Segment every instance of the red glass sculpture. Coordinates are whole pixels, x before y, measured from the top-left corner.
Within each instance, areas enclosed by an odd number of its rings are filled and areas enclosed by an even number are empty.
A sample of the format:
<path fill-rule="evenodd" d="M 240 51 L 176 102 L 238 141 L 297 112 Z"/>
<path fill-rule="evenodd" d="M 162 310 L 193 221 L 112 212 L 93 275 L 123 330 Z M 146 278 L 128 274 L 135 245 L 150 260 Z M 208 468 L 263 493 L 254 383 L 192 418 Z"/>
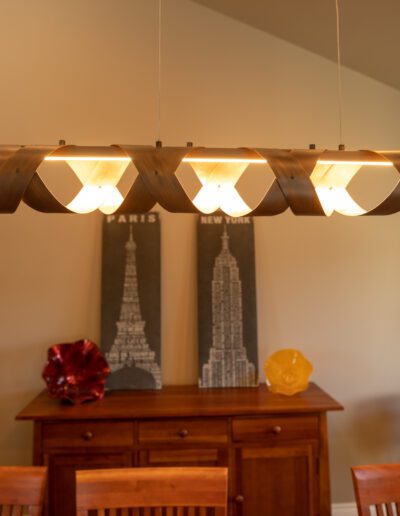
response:
<path fill-rule="evenodd" d="M 97 345 L 89 340 L 85 339 L 72 343 L 57 344 L 48 349 L 48 359 L 43 369 L 42 376 L 46 383 L 49 394 L 51 397 L 64 400 L 68 400 L 75 404 L 79 404 L 91 400 L 102 399 L 104 395 L 105 381 L 110 372 L 110 369 L 106 360 Z"/>

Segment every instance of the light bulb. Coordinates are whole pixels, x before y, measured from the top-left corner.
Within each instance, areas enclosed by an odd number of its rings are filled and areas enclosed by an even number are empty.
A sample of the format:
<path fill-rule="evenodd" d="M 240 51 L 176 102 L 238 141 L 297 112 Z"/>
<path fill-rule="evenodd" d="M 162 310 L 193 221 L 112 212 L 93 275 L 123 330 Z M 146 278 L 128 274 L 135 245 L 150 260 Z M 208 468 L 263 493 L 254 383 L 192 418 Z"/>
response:
<path fill-rule="evenodd" d="M 68 161 L 66 162 L 73 161 L 98 161 L 111 162 L 115 161 L 120 162 L 129 162 L 132 160 L 128 157 L 124 157 L 112 156 L 109 157 L 105 156 L 67 156 L 69 155 L 63 156 L 54 156 L 50 155 L 45 158 L 45 161 Z"/>
<path fill-rule="evenodd" d="M 266 164 L 267 160 L 260 158 L 248 159 L 250 158 L 211 158 L 213 157 L 208 158 L 204 157 L 205 158 L 199 157 L 187 157 L 182 160 L 182 162 L 195 163 L 234 163 L 257 164 Z"/>
<path fill-rule="evenodd" d="M 89 213 L 99 208 L 104 214 L 111 214 L 120 206 L 123 201 L 123 198 L 118 189 L 110 185 L 99 186 L 89 185 L 84 185 L 80 191 L 72 201 L 67 206 L 67 208 L 76 213 L 83 214 Z"/>
<path fill-rule="evenodd" d="M 252 210 L 244 201 L 234 186 L 229 184 L 223 185 L 223 191 L 221 196 L 222 200 L 220 207 L 223 212 L 232 217 L 240 217 L 246 215 L 252 211 Z"/>
<path fill-rule="evenodd" d="M 215 212 L 220 206 L 220 192 L 219 188 L 217 184 L 207 184 L 202 186 L 192 202 L 197 209 L 203 213 L 208 214 Z"/>
<path fill-rule="evenodd" d="M 387 161 L 378 162 L 368 161 L 353 161 L 319 160 L 310 177 L 322 207 L 326 215 L 329 216 L 335 211 L 344 215 L 351 216 L 359 216 L 365 214 L 366 210 L 356 203 L 347 190 L 347 186 L 363 165 L 390 166 L 393 164 Z"/>
<path fill-rule="evenodd" d="M 381 166 L 385 167 L 386 166 L 388 167 L 393 166 L 393 163 L 389 161 L 361 161 L 347 160 L 349 161 L 343 160 L 319 160 L 318 159 L 317 164 L 326 165 L 357 165 L 361 167 L 362 166 Z"/>

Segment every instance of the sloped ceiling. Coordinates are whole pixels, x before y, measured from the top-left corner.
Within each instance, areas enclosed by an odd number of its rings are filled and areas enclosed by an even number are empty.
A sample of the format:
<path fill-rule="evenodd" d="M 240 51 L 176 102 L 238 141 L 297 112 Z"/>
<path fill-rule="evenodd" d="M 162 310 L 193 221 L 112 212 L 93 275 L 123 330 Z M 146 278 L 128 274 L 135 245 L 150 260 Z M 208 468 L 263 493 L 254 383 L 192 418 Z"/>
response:
<path fill-rule="evenodd" d="M 400 90 L 400 0 L 339 0 L 340 16 L 342 61 L 344 65 Z M 334 0 L 192 0 L 202 5 L 283 39 L 336 62 L 336 13 Z"/>

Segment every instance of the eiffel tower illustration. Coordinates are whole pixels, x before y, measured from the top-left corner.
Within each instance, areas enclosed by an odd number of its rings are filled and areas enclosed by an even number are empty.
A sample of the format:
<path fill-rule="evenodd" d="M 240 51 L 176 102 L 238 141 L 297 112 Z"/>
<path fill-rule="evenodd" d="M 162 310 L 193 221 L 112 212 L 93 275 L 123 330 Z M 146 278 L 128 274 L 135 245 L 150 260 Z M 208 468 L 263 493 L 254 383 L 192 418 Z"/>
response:
<path fill-rule="evenodd" d="M 214 263 L 212 285 L 212 345 L 210 349 L 208 362 L 202 366 L 202 376 L 199 381 L 200 387 L 241 387 L 254 386 L 256 382 L 254 364 L 248 360 L 246 348 L 243 341 L 242 283 L 240 279 L 240 273 L 237 261 L 230 251 L 229 246 L 229 236 L 225 226 L 221 237 L 222 243 L 222 248 Z"/>
<path fill-rule="evenodd" d="M 146 322 L 142 319 L 138 289 L 136 261 L 136 244 L 133 238 L 131 223 L 129 229 L 129 237 L 125 245 L 126 255 L 125 271 L 122 297 L 119 320 L 116 322 L 117 330 L 116 336 L 110 350 L 105 354 L 112 373 L 116 372 L 126 367 L 134 367 L 147 372 L 153 377 L 152 388 L 161 389 L 161 370 L 159 365 L 156 361 L 156 354 L 149 346 L 145 332 L 145 326 Z M 132 369 L 132 375 L 136 373 Z"/>

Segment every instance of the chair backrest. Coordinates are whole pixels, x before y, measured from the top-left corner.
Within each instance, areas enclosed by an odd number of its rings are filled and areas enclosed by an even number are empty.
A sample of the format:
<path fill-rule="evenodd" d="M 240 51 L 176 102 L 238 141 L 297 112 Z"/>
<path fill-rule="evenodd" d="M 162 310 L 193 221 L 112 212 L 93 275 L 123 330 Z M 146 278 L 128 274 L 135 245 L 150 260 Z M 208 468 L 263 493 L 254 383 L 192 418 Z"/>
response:
<path fill-rule="evenodd" d="M 355 467 L 351 468 L 359 516 L 369 516 L 373 514 L 377 514 L 377 516 L 400 516 L 400 464 L 383 464 L 381 465 L 372 465 Z M 375 508 L 374 513 L 371 513 L 371 506 Z"/>
<path fill-rule="evenodd" d="M 132 468 L 76 471 L 77 491 L 77 516 L 86 516 L 90 513 L 100 516 L 172 516 L 227 516 L 227 468 L 184 468 Z"/>
<path fill-rule="evenodd" d="M 22 516 L 24 510 L 28 509 L 28 516 L 38 516 L 42 514 L 46 476 L 46 467 L 16 467 L 0 466 L 0 512 L 2 516 Z"/>

